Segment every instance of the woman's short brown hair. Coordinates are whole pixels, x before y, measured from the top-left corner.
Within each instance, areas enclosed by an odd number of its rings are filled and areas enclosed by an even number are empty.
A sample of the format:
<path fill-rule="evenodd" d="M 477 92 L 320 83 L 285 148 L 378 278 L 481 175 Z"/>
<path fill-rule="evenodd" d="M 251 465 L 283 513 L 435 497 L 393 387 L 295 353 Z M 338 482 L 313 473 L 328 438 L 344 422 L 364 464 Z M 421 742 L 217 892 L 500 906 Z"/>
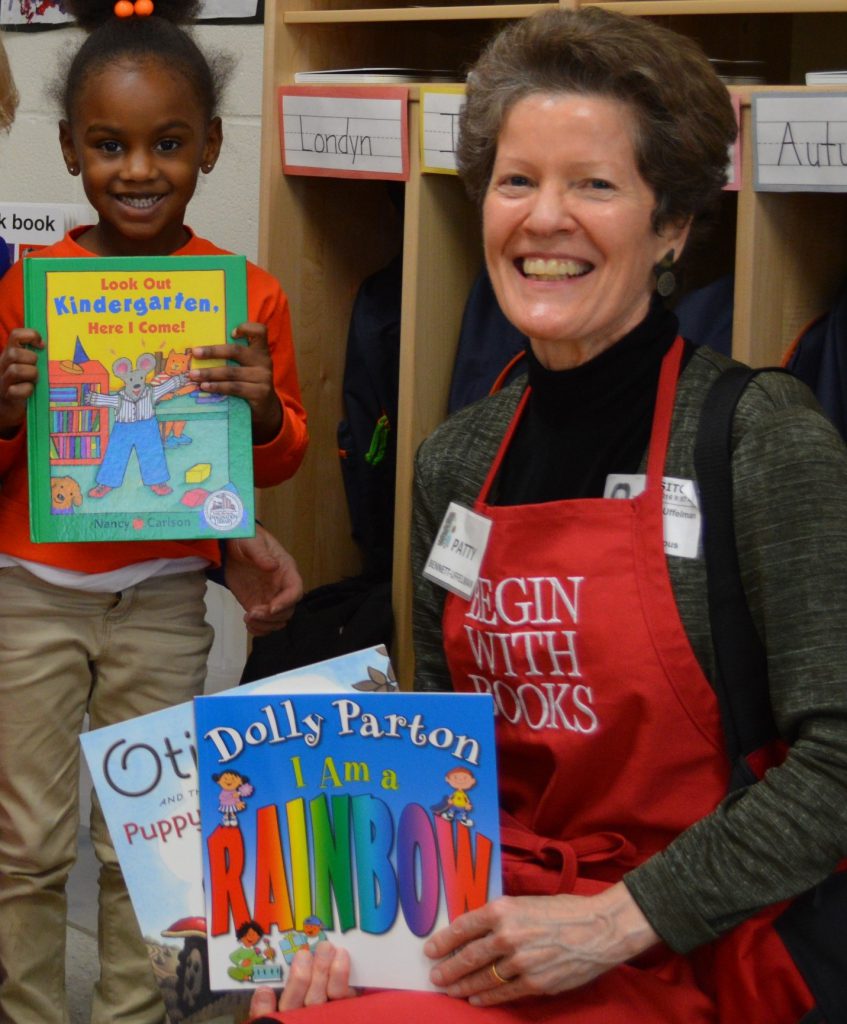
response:
<path fill-rule="evenodd" d="M 0 130 L 5 130 L 9 128 L 13 120 L 18 101 L 18 94 L 12 76 L 6 52 L 1 39 L 0 40 Z"/>
<path fill-rule="evenodd" d="M 696 42 L 645 19 L 618 14 L 592 6 L 578 10 L 556 9 L 513 23 L 491 41 L 469 74 L 457 155 L 459 171 L 472 198 L 481 204 L 489 185 L 500 132 L 507 113 L 520 100 L 534 93 L 571 93 L 609 97 L 626 103 L 633 112 L 635 123 L 634 151 L 639 172 L 657 196 L 653 229 L 699 217 L 715 208 L 726 177 L 729 150 L 738 130 L 728 93 Z"/>

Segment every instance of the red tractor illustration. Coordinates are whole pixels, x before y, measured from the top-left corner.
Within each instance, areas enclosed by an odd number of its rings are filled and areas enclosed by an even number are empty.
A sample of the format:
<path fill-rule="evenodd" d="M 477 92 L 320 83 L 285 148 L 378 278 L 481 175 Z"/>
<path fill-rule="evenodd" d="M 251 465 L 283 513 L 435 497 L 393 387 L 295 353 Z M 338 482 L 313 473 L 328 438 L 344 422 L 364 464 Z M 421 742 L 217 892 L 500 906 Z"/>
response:
<path fill-rule="evenodd" d="M 183 939 L 183 946 L 179 952 L 176 979 L 176 995 L 178 1008 L 187 1018 L 207 1005 L 214 998 L 210 989 L 208 956 L 206 934 L 206 922 L 204 917 L 187 917 L 179 919 L 161 933 L 164 938 Z"/>

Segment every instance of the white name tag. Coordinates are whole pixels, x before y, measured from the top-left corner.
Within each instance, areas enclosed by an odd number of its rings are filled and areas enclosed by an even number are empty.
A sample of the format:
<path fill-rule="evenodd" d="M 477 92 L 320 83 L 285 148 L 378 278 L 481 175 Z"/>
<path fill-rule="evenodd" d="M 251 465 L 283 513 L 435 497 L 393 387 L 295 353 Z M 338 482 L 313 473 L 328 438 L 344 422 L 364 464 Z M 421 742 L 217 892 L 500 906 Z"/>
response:
<path fill-rule="evenodd" d="M 466 599 L 470 599 L 476 586 L 491 527 L 490 520 L 456 503 L 450 502 L 423 571 L 424 577 Z"/>
<path fill-rule="evenodd" d="M 700 553 L 701 517 L 697 492 L 693 481 L 679 478 L 663 477 L 663 505 L 664 545 L 666 554 L 687 558 L 698 558 Z M 646 478 L 643 474 L 608 474 L 604 491 L 604 498 L 634 499 L 645 490 Z"/>

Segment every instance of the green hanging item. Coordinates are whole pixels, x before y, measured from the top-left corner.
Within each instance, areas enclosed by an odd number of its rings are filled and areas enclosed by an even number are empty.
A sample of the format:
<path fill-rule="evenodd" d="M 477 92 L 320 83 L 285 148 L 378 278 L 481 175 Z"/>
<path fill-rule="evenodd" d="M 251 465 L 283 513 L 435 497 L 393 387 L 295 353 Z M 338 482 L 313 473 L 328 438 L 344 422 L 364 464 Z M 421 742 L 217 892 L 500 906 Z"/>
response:
<path fill-rule="evenodd" d="M 372 436 L 369 448 L 364 457 L 366 462 L 373 467 L 377 466 L 384 460 L 386 452 L 388 440 L 388 435 L 391 428 L 387 415 L 383 414 L 377 422 Z"/>

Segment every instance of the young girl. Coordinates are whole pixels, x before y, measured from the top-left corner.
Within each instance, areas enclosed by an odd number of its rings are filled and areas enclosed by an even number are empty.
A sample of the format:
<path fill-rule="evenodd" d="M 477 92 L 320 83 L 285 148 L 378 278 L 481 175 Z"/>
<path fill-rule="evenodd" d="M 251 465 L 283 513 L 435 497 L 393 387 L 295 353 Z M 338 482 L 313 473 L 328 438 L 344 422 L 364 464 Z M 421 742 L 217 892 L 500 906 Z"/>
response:
<path fill-rule="evenodd" d="M 23 326 L 22 274 L 18 264 L 0 282 L 0 802 L 0 1019 L 11 1024 L 62 1024 L 68 1020 L 64 997 L 65 883 L 74 860 L 78 820 L 78 736 L 87 710 L 92 729 L 189 699 L 202 688 L 212 632 L 204 620 L 205 569 L 218 561 L 217 543 L 202 541 L 33 545 L 29 540 L 25 410 L 36 376 L 34 348 L 42 347 L 41 337 Z M 80 176 L 98 222 L 75 230 L 42 254 L 56 256 L 197 255 L 223 252 L 185 226 L 184 215 L 200 174 L 213 171 L 223 136 L 216 110 L 222 79 L 180 25 L 198 6 L 191 0 L 155 0 L 115 4 L 110 0 L 67 0 L 67 5 L 90 35 L 71 62 L 64 91 L 60 143 L 69 173 Z M 293 357 L 287 301 L 276 281 L 253 264 L 248 266 L 248 320 L 233 332 L 248 344 L 195 347 L 196 358 L 228 358 L 232 364 L 189 372 L 202 391 L 245 398 L 252 412 L 256 485 L 271 486 L 294 474 L 308 440 Z M 99 923 L 101 974 L 93 996 L 93 1023 L 162 1024 L 164 1010 L 103 820 L 95 806 L 90 828 L 101 867 Z"/>

